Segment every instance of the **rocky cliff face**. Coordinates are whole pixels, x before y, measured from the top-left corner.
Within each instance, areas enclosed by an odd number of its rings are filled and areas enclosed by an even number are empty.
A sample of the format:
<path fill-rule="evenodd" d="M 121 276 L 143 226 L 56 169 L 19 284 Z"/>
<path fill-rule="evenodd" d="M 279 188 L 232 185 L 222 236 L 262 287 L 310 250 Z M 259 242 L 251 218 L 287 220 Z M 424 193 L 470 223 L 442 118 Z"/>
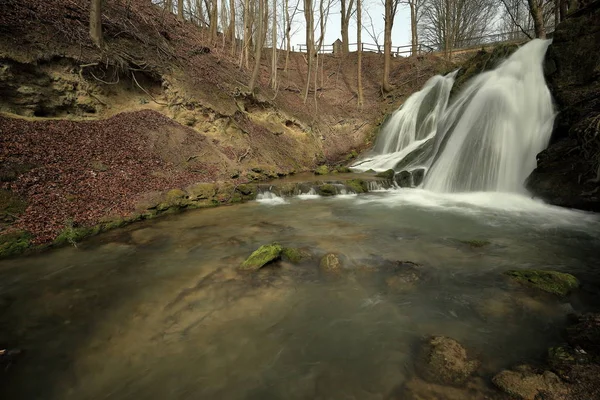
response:
<path fill-rule="evenodd" d="M 569 15 L 565 21 L 558 25 L 546 56 L 545 70 L 547 82 L 556 102 L 558 114 L 556 119 L 551 143 L 548 149 L 538 155 L 538 166 L 527 179 L 527 187 L 535 195 L 552 204 L 587 210 L 600 211 L 600 1 L 596 1 Z"/>

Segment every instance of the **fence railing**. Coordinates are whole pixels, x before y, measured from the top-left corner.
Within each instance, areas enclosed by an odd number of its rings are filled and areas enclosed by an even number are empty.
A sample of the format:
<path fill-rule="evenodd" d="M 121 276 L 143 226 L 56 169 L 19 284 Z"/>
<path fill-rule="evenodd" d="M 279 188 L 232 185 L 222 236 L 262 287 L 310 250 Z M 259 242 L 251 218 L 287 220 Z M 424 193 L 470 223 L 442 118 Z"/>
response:
<path fill-rule="evenodd" d="M 535 37 L 535 32 L 532 30 L 504 32 L 466 39 L 458 41 L 452 44 L 451 51 L 455 51 L 474 47 L 514 41 L 523 41 Z M 445 44 L 441 43 L 419 43 L 417 47 L 417 54 L 422 54 L 441 51 L 445 51 Z M 412 55 L 412 45 L 404 45 L 402 46 L 392 46 L 392 56 L 408 57 Z M 383 53 L 383 44 L 361 43 L 362 52 L 368 52 Z M 322 45 L 317 53 L 322 54 L 329 54 L 334 53 L 334 45 Z M 354 52 L 358 50 L 358 43 L 351 43 L 349 46 L 349 51 Z M 298 46 L 300 52 L 307 52 L 307 47 L 305 43 Z M 547 34 L 551 34 L 554 29 L 554 25 L 546 27 Z"/>

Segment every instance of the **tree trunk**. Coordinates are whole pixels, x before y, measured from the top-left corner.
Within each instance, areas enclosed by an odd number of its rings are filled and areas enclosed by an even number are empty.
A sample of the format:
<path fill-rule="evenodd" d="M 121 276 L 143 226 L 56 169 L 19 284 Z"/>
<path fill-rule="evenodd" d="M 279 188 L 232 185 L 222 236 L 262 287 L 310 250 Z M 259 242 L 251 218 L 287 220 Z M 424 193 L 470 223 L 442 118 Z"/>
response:
<path fill-rule="evenodd" d="M 217 39 L 218 27 L 218 5 L 217 0 L 211 0 L 210 21 L 210 40 L 213 41 Z"/>
<path fill-rule="evenodd" d="M 244 41 L 243 56 L 245 68 L 249 68 L 249 59 L 250 39 L 251 35 L 250 16 L 249 4 L 250 0 L 244 0 Z"/>
<path fill-rule="evenodd" d="M 341 26 L 342 46 L 342 50 L 343 54 L 349 54 L 349 34 L 348 32 L 349 28 L 349 24 L 352 13 L 352 9 L 354 0 L 350 0 L 347 4 L 346 1 L 348 0 L 341 0 Z"/>
<path fill-rule="evenodd" d="M 173 8 L 173 4 L 172 0 L 166 0 L 165 7 L 166 10 L 170 13 L 172 13 Z"/>
<path fill-rule="evenodd" d="M 91 0 L 90 11 L 90 23 L 89 28 L 90 36 L 93 42 L 97 47 L 101 48 L 103 44 L 102 25 L 102 0 Z"/>
<path fill-rule="evenodd" d="M 278 62 L 277 61 L 278 57 L 277 48 L 277 22 L 276 18 L 277 14 L 277 0 L 273 0 L 273 4 L 272 8 L 273 12 L 272 25 L 272 58 L 271 62 L 272 66 L 271 75 L 271 87 L 276 90 L 277 84 L 277 66 Z"/>
<path fill-rule="evenodd" d="M 393 24 L 393 9 L 392 0 L 385 0 L 385 12 L 384 16 L 385 20 L 384 41 L 384 66 L 382 82 L 382 88 L 383 92 L 388 92 L 392 89 L 389 82 L 389 78 L 391 63 L 391 36 Z"/>
<path fill-rule="evenodd" d="M 308 96 L 312 71 L 314 52 L 314 21 L 312 0 L 304 0 L 304 11 L 306 26 L 306 35 L 307 57 L 308 66 L 307 71 L 307 78 L 304 96 L 304 103 L 306 103 Z"/>
<path fill-rule="evenodd" d="M 178 17 L 182 22 L 184 19 L 184 0 L 178 0 Z"/>
<path fill-rule="evenodd" d="M 264 33 L 264 18 L 265 0 L 258 0 L 259 8 L 258 12 L 257 35 L 257 39 L 255 45 L 255 55 L 254 66 L 251 78 L 249 85 L 249 89 L 252 94 L 256 86 L 256 84 L 260 70 L 261 59 L 263 43 Z"/>
<path fill-rule="evenodd" d="M 198 25 L 199 27 L 203 27 L 204 25 L 204 17 L 203 12 L 202 1 L 200 0 L 196 0 L 196 17 L 198 21 Z"/>
<path fill-rule="evenodd" d="M 538 2 L 538 0 L 528 0 L 528 2 L 530 13 L 533 19 L 534 27 L 535 34 L 537 38 L 545 39 L 546 35 L 543 18 L 543 12 L 542 8 Z"/>
<path fill-rule="evenodd" d="M 230 0 L 230 10 L 229 33 L 229 37 L 231 41 L 231 55 L 233 56 L 235 55 L 236 47 L 236 30 L 235 26 L 236 22 L 235 7 L 235 0 Z"/>
<path fill-rule="evenodd" d="M 357 55 L 358 59 L 357 64 L 357 80 L 358 102 L 358 106 L 360 109 L 363 105 L 364 100 L 363 99 L 362 74 L 362 44 L 361 42 L 362 38 L 361 34 L 362 28 L 362 19 L 361 0 L 357 0 L 356 8 L 357 6 L 357 44 L 358 42 Z"/>
<path fill-rule="evenodd" d="M 289 57 L 291 49 L 291 29 L 289 9 L 289 0 L 285 0 L 284 6 L 285 10 L 285 14 L 286 18 L 285 23 L 286 47 L 286 54 L 284 71 L 287 72 L 288 69 Z"/>
<path fill-rule="evenodd" d="M 418 40 L 417 25 L 416 4 L 415 4 L 417 0 L 409 0 L 410 11 L 411 21 L 411 55 L 417 55 Z"/>

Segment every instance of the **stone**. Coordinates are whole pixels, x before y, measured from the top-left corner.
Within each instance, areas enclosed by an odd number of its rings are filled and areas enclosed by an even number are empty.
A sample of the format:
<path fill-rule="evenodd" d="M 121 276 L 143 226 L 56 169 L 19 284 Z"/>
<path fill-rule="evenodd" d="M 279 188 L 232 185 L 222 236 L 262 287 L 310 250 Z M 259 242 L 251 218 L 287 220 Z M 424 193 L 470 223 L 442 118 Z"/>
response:
<path fill-rule="evenodd" d="M 419 168 L 420 169 L 416 169 L 411 172 L 412 176 L 412 182 L 414 187 L 416 187 L 420 186 L 424 179 L 425 173 L 425 169 Z"/>
<path fill-rule="evenodd" d="M 567 341 L 574 347 L 581 348 L 591 355 L 600 359 L 600 313 L 588 313 L 581 315 L 577 315 L 573 317 L 574 323 L 568 327 L 566 331 Z"/>
<path fill-rule="evenodd" d="M 536 270 L 511 270 L 504 273 L 512 280 L 522 285 L 549 293 L 564 297 L 579 286 L 579 281 L 573 275 L 556 271 Z"/>
<path fill-rule="evenodd" d="M 385 397 L 397 400 L 502 400 L 507 400 L 505 395 L 495 392 L 482 378 L 472 378 L 465 383 L 464 387 L 456 387 L 445 385 L 434 384 L 423 380 L 417 377 L 413 377 L 404 384 L 398 393 L 393 393 L 391 397 Z"/>
<path fill-rule="evenodd" d="M 333 253 L 329 253 L 321 258 L 320 262 L 319 267 L 322 271 L 332 273 L 339 273 L 342 269 L 342 265 L 341 261 L 337 255 Z"/>
<path fill-rule="evenodd" d="M 275 242 L 270 244 L 261 246 L 256 250 L 241 264 L 240 268 L 241 270 L 254 271 L 258 270 L 267 264 L 276 260 L 280 258 L 283 250 L 283 248 L 280 244 Z"/>
<path fill-rule="evenodd" d="M 394 291 L 404 291 L 413 288 L 415 284 L 420 278 L 417 272 L 410 270 L 406 270 L 408 271 L 403 271 L 388 277 L 385 280 L 386 286 L 390 289 Z"/>
<path fill-rule="evenodd" d="M 331 184 L 324 184 L 317 187 L 319 195 L 324 196 L 333 196 L 337 194 L 337 190 L 335 186 Z"/>
<path fill-rule="evenodd" d="M 364 193 L 368 191 L 368 186 L 367 182 L 361 179 L 353 179 L 345 181 L 345 185 L 353 191 L 358 194 L 359 193 Z"/>
<path fill-rule="evenodd" d="M 341 173 L 351 173 L 352 171 L 346 166 L 337 166 L 335 169 L 336 172 Z"/>
<path fill-rule="evenodd" d="M 381 178 L 387 179 L 388 180 L 392 180 L 394 179 L 395 171 L 392 169 L 388 169 L 388 170 L 381 172 L 378 173 L 374 176 Z"/>
<path fill-rule="evenodd" d="M 469 359 L 466 349 L 454 339 L 443 336 L 434 336 L 427 339 L 420 351 L 416 364 L 417 373 L 424 379 L 432 383 L 447 385 L 460 386 L 464 384 L 471 375 L 475 372 L 479 365 L 478 361 Z"/>
<path fill-rule="evenodd" d="M 550 371 L 545 371 L 537 374 L 530 366 L 523 365 L 518 367 L 513 370 L 504 370 L 493 377 L 492 382 L 500 389 L 514 398 L 522 400 L 536 400 L 540 399 L 549 400 L 566 400 L 570 398 L 568 388 L 557 375 Z"/>
<path fill-rule="evenodd" d="M 405 188 L 410 187 L 412 187 L 412 177 L 410 172 L 406 171 L 400 171 L 394 178 L 395 182 L 401 187 Z"/>
<path fill-rule="evenodd" d="M 303 250 L 296 248 L 285 247 L 282 251 L 282 258 L 292 263 L 296 264 L 300 262 L 304 259 L 310 257 L 309 253 Z"/>
<path fill-rule="evenodd" d="M 329 168 L 325 165 L 321 165 L 314 170 L 314 174 L 317 175 L 325 175 L 329 173 Z"/>
<path fill-rule="evenodd" d="M 600 153 L 600 73 L 600 51 L 600 3 L 595 3 L 571 14 L 556 27 L 546 55 L 544 69 L 546 81 L 555 101 L 557 112 L 550 144 L 547 149 L 538 154 L 537 167 L 526 180 L 526 186 L 533 195 L 555 205 L 592 211 L 600 212 L 600 195 L 598 157 Z"/>

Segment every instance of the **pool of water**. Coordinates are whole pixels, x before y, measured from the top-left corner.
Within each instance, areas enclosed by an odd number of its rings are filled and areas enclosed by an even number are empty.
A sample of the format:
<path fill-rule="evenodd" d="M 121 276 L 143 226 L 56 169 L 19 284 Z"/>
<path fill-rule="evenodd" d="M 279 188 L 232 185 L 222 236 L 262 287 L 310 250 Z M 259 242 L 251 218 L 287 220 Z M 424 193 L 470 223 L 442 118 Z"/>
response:
<path fill-rule="evenodd" d="M 95 237 L 72 247 L 0 262 L 0 344 L 25 349 L 24 355 L 0 379 L 7 399 L 385 399 L 412 376 L 414 355 L 424 335 L 446 335 L 457 339 L 483 362 L 479 373 L 485 377 L 519 361 L 541 359 L 548 344 L 559 340 L 566 314 L 587 308 L 600 279 L 600 219 L 598 215 L 547 206 L 525 197 L 495 193 L 443 195 L 413 189 L 326 198 L 313 196 L 285 199 L 269 199 L 235 206 L 193 211 L 133 225 Z M 548 268 L 575 273 L 585 284 L 580 293 L 563 300 L 530 293 L 509 283 L 501 274 L 507 269 Z M 313 257 L 297 265 L 280 262 L 254 273 L 239 273 L 236 268 L 258 246 L 275 241 L 308 250 Z M 386 267 L 399 260 L 419 263 L 420 279 L 411 287 L 398 290 L 386 284 Z M 319 258 L 330 251 L 340 255 L 345 272 L 334 276 L 319 272 Z M 474 247 L 463 240 L 490 241 L 486 246 Z"/>

